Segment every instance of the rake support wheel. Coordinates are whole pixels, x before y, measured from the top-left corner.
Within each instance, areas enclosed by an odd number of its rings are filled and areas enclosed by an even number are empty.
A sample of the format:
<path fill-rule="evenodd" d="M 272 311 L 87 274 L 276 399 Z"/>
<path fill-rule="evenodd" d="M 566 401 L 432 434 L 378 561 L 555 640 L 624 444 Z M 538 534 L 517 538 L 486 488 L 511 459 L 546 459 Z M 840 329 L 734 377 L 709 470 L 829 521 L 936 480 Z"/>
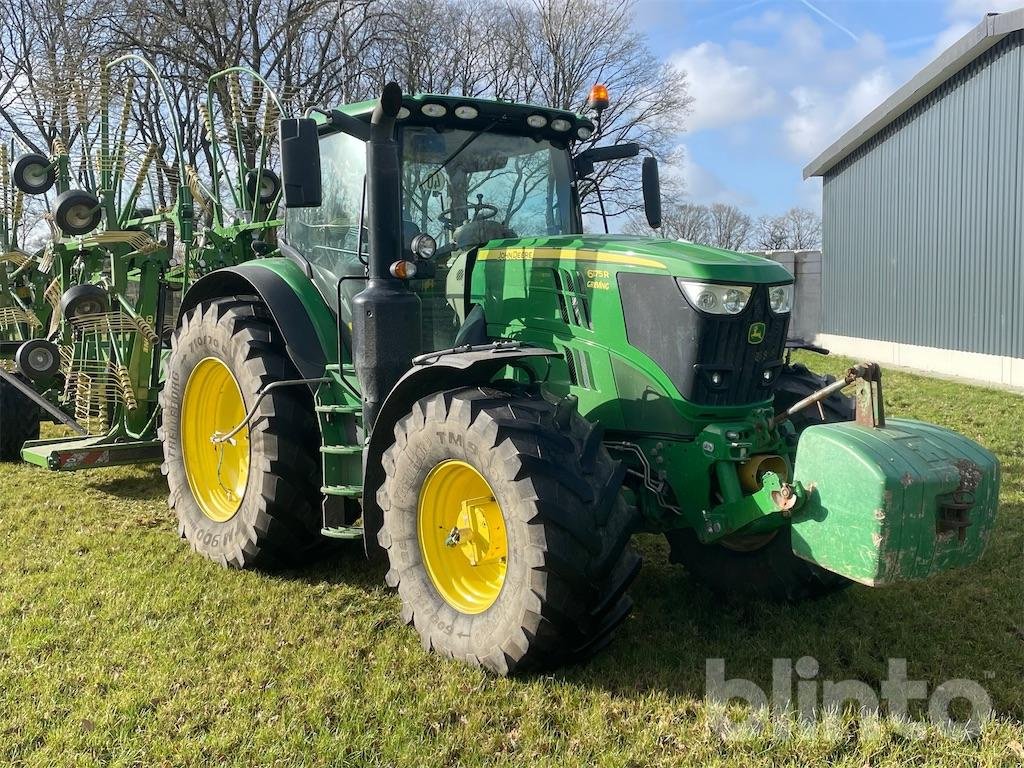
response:
<path fill-rule="evenodd" d="M 99 225 L 102 219 L 102 211 L 99 200 L 92 194 L 83 190 L 68 190 L 57 197 L 53 214 L 54 220 L 60 230 L 68 237 L 83 236 L 95 230 Z"/>
<path fill-rule="evenodd" d="M 31 195 L 43 194 L 52 188 L 56 182 L 56 171 L 49 159 L 43 155 L 35 153 L 29 153 L 21 156 L 17 159 L 12 169 L 12 176 L 14 184 L 23 193 Z"/>

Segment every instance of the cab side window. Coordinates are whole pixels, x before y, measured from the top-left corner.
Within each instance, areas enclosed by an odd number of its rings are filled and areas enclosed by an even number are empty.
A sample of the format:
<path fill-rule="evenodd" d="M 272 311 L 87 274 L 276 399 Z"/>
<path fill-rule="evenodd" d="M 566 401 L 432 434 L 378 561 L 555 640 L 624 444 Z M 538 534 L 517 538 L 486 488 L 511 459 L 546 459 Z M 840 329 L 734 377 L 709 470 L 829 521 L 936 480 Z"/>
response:
<path fill-rule="evenodd" d="M 364 286 L 358 281 L 346 281 L 342 287 L 342 305 L 338 307 L 337 284 L 342 275 L 364 275 L 364 268 L 357 252 L 366 163 L 366 147 L 361 140 L 340 132 L 327 135 L 320 141 L 323 196 L 321 207 L 289 210 L 286 215 L 286 233 L 289 244 L 296 248 L 311 265 L 314 281 L 324 298 L 346 324 L 351 322 L 350 299 Z M 364 240 L 363 251 L 365 255 L 367 246 Z"/>

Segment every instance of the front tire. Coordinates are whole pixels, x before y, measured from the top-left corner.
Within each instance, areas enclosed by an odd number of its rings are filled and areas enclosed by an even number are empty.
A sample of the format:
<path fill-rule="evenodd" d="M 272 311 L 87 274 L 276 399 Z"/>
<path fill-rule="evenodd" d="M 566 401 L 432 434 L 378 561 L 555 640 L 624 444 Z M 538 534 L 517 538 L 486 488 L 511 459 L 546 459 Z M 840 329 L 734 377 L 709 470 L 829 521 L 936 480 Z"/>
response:
<path fill-rule="evenodd" d="M 784 525 L 750 549 L 739 547 L 732 548 L 722 543 L 702 544 L 691 529 L 669 531 L 666 535 L 670 548 L 670 561 L 682 564 L 696 577 L 716 593 L 744 598 L 777 602 L 794 602 L 822 597 L 850 586 L 853 582 L 839 575 L 797 557 L 792 550 L 790 525 Z"/>
<path fill-rule="evenodd" d="M 640 559 L 628 545 L 636 515 L 619 494 L 625 470 L 611 458 L 601 443 L 601 430 L 577 415 L 573 399 L 552 403 L 533 391 L 482 387 L 448 391 L 423 398 L 395 427 L 396 441 L 383 455 L 386 480 L 377 497 L 385 517 L 379 539 L 391 560 L 386 582 L 400 591 L 403 619 L 419 632 L 424 648 L 503 674 L 552 667 L 585 659 L 607 644 L 615 628 L 628 616 L 632 603 L 625 591 L 639 570 Z"/>
<path fill-rule="evenodd" d="M 262 399 L 252 420 L 228 443 L 214 444 L 210 439 L 215 431 L 224 434 L 241 422 L 262 388 L 273 381 L 299 377 L 283 349 L 283 342 L 265 308 L 257 302 L 232 298 L 203 302 L 187 313 L 173 337 L 167 379 L 159 398 L 164 415 L 160 432 L 164 454 L 162 469 L 169 486 L 169 505 L 177 515 L 180 533 L 200 555 L 226 566 L 244 568 L 302 564 L 321 541 L 319 511 L 314 504 L 319 499 L 318 430 L 309 390 L 304 385 L 274 389 Z"/>

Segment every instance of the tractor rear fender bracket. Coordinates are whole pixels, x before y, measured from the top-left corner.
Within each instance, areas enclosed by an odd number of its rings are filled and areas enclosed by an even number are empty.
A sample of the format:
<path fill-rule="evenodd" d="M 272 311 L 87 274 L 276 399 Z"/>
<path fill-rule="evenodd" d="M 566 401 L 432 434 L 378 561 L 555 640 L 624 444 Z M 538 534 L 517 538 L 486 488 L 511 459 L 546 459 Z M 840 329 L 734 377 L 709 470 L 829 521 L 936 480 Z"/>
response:
<path fill-rule="evenodd" d="M 183 298 L 177 321 L 201 302 L 219 298 L 251 294 L 257 295 L 269 311 L 284 340 L 287 353 L 303 379 L 316 380 L 323 376 L 326 365 L 336 352 L 336 343 L 328 339 L 336 337 L 335 319 L 327 306 L 301 273 L 298 267 L 287 261 L 287 268 L 293 269 L 309 286 L 310 294 L 304 301 L 299 292 L 279 271 L 254 264 L 246 264 L 214 271 L 195 282 Z M 318 384 L 309 383 L 310 388 L 314 393 Z M 315 306 L 316 301 L 323 307 Z"/>
<path fill-rule="evenodd" d="M 363 501 L 362 505 L 364 542 L 367 555 L 372 558 L 384 554 L 377 541 L 377 535 L 383 523 L 383 514 L 376 501 L 376 493 L 385 478 L 380 457 L 393 441 L 395 424 L 408 412 L 416 401 L 431 394 L 449 389 L 485 385 L 505 366 L 530 358 L 545 358 L 556 357 L 560 354 L 552 350 L 505 342 L 483 348 L 475 347 L 421 356 L 416 364 L 398 381 L 381 406 L 364 454 Z"/>

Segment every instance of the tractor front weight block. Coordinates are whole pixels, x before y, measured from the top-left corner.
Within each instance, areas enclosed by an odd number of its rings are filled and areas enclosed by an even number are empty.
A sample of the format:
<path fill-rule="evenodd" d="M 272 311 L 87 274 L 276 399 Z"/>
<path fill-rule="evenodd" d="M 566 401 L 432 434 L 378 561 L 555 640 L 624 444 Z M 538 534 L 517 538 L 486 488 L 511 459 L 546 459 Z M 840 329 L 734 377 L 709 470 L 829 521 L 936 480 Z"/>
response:
<path fill-rule="evenodd" d="M 807 499 L 793 514 L 792 549 L 797 556 L 860 583 L 875 586 L 925 578 L 951 568 L 967 566 L 979 558 L 993 531 L 998 498 L 999 465 L 995 456 L 971 440 L 948 429 L 917 421 L 890 418 L 883 426 L 871 427 L 855 422 L 815 425 L 805 430 L 798 445 L 793 484 L 807 490 Z"/>

